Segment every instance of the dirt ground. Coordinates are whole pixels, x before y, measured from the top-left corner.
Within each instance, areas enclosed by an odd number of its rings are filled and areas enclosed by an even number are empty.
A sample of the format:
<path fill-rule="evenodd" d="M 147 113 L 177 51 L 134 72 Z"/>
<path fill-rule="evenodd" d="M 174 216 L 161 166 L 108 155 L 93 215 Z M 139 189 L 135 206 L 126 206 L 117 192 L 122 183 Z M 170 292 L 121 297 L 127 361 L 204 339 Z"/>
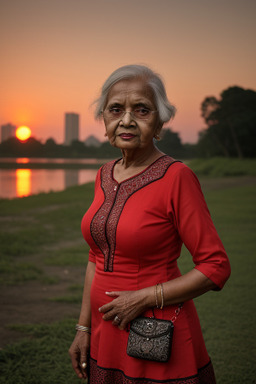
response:
<path fill-rule="evenodd" d="M 81 271 L 81 268 L 65 267 L 50 267 L 47 272 L 48 276 L 58 276 L 60 280 L 59 284 L 49 285 L 45 285 L 37 281 L 28 282 L 24 284 L 16 286 L 2 286 L 0 294 L 0 304 L 1 308 L 0 315 L 0 349 L 6 345 L 17 341 L 21 338 L 24 338 L 24 334 L 7 328 L 7 325 L 20 324 L 50 323 L 71 317 L 78 318 L 80 310 L 80 304 L 64 303 L 49 301 L 49 298 L 67 295 L 67 287 L 73 284 L 83 284 L 84 276 L 84 271 Z"/>

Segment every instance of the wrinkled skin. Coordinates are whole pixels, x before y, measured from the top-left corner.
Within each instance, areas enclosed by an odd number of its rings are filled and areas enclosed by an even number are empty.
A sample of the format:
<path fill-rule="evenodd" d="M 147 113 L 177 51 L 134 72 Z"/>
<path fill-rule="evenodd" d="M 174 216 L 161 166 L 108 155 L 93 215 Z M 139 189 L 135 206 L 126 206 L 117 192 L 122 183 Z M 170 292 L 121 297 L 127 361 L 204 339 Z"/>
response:
<path fill-rule="evenodd" d="M 137 291 L 132 291 L 110 292 L 106 292 L 106 295 L 113 297 L 113 300 L 99 308 L 99 312 L 103 314 L 103 320 L 108 321 L 112 321 L 113 325 L 118 326 L 120 330 L 124 330 L 128 326 L 129 322 L 136 318 L 143 312 L 147 309 L 148 305 L 147 300 L 147 290 L 139 290 Z M 115 318 L 117 315 L 121 322 L 116 321 Z"/>
<path fill-rule="evenodd" d="M 90 344 L 90 334 L 81 331 L 77 331 L 77 333 L 71 346 L 69 350 L 69 354 L 71 358 L 72 366 L 77 375 L 80 379 L 86 379 L 87 377 L 87 368 L 83 369 L 81 365 L 85 362 L 87 364 L 89 363 L 88 359 Z"/>

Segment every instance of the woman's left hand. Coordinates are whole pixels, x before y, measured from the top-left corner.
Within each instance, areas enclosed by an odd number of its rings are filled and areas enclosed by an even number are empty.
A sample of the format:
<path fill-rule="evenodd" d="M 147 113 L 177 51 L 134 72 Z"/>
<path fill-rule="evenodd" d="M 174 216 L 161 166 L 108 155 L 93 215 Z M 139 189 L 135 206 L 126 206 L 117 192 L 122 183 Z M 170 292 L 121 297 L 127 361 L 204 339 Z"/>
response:
<path fill-rule="evenodd" d="M 99 312 L 104 314 L 103 316 L 103 320 L 108 321 L 112 320 L 113 325 L 119 326 L 119 329 L 123 330 L 127 327 L 128 323 L 138 316 L 148 308 L 147 297 L 146 290 L 131 291 L 109 292 L 105 293 L 110 297 L 115 297 L 111 302 L 106 304 L 99 308 Z"/>

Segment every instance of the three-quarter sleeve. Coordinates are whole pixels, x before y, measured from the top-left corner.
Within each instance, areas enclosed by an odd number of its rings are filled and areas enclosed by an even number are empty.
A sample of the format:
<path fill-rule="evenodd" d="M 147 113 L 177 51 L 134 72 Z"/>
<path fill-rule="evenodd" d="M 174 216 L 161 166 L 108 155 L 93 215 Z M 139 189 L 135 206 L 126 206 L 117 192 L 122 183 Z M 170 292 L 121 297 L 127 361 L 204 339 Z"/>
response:
<path fill-rule="evenodd" d="M 229 261 L 226 252 L 217 232 L 212 220 L 202 192 L 200 184 L 195 174 L 185 165 L 181 165 L 176 171 L 172 181 L 172 211 L 176 228 L 182 241 L 192 255 L 195 268 L 201 272 L 210 279 L 221 289 L 229 277 L 231 270 Z"/>

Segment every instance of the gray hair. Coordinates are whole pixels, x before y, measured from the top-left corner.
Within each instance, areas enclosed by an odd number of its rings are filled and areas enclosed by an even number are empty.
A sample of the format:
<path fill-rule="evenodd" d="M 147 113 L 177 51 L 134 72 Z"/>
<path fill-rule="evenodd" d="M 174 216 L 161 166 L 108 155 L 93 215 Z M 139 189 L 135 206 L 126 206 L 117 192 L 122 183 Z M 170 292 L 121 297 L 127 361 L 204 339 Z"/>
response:
<path fill-rule="evenodd" d="M 159 118 L 162 123 L 169 121 L 175 115 L 176 109 L 168 100 L 164 84 L 160 76 L 149 68 L 145 66 L 141 65 L 126 65 L 115 70 L 107 79 L 103 85 L 101 90 L 101 94 L 99 98 L 95 101 L 96 106 L 95 113 L 95 119 L 102 119 L 102 112 L 106 104 L 109 92 L 113 85 L 122 80 L 127 80 L 137 78 L 145 78 L 145 79 L 152 90 L 155 98 L 156 107 L 159 114 Z"/>

